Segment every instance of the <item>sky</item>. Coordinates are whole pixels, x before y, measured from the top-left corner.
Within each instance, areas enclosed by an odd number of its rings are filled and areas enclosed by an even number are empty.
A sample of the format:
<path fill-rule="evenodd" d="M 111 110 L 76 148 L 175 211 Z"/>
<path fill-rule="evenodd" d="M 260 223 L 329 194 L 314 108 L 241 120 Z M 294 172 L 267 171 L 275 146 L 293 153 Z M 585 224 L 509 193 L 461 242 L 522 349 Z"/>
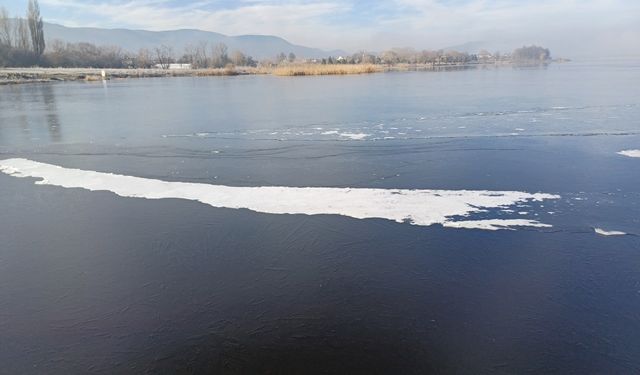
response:
<path fill-rule="evenodd" d="M 522 45 L 537 44 L 550 48 L 555 56 L 572 57 L 595 55 L 600 56 L 640 56 L 640 0 L 388 0 L 384 1 L 322 0 L 185 0 L 40 0 L 41 10 L 45 21 L 71 26 L 165 30 L 193 28 L 231 35 L 252 34 L 277 35 L 297 44 L 330 50 L 339 49 L 353 52 L 361 50 L 378 51 L 394 47 L 413 47 L 419 49 L 435 49 L 461 45 L 470 42 L 480 42 L 488 48 L 504 50 Z M 27 0 L 0 0 L 0 6 L 6 7 L 12 15 L 25 13 Z"/>

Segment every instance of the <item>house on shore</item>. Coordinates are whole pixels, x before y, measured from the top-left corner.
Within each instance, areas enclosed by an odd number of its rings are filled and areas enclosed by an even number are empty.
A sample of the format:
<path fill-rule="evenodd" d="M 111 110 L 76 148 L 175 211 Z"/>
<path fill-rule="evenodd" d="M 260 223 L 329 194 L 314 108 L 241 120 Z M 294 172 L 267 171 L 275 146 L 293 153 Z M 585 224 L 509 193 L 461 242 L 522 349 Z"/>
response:
<path fill-rule="evenodd" d="M 170 64 L 156 64 L 154 67 L 157 69 L 180 70 L 188 70 L 192 69 L 192 64 L 186 64 L 172 63 Z"/>

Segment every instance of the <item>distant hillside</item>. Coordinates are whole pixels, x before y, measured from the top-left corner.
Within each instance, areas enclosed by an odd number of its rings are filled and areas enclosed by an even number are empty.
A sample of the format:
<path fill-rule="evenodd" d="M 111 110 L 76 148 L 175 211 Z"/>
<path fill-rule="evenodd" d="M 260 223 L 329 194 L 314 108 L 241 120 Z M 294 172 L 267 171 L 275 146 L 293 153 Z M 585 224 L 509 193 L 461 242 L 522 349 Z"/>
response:
<path fill-rule="evenodd" d="M 505 53 L 509 53 L 513 51 L 518 45 L 511 44 L 507 43 L 502 43 L 479 41 L 472 41 L 460 45 L 450 46 L 443 48 L 444 51 L 455 51 L 468 53 L 475 54 L 483 50 L 488 51 L 492 53 L 498 51 Z"/>
<path fill-rule="evenodd" d="M 295 45 L 277 36 L 255 35 L 228 36 L 219 33 L 189 29 L 169 31 L 152 31 L 121 29 L 82 28 L 69 27 L 45 22 L 44 28 L 45 36 L 47 41 L 58 39 L 68 42 L 87 42 L 99 45 L 109 45 L 118 46 L 127 51 L 135 52 L 141 48 L 151 49 L 164 44 L 172 47 L 177 54 L 181 53 L 188 44 L 196 44 L 204 40 L 211 45 L 223 43 L 228 46 L 229 51 L 238 50 L 257 59 L 272 58 L 282 52 L 286 54 L 293 52 L 296 56 L 306 58 L 321 58 L 331 55 L 335 56 L 345 54 L 343 51 L 328 51 Z"/>

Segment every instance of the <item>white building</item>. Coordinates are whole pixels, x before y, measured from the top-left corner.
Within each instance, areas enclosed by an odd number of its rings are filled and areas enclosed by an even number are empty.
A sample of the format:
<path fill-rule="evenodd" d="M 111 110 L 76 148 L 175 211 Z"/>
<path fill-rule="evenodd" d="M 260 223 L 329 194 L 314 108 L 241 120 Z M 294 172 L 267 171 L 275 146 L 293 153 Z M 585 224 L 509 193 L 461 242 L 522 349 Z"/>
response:
<path fill-rule="evenodd" d="M 157 64 L 155 66 L 156 69 L 165 69 L 165 67 L 170 70 L 187 70 L 192 69 L 192 65 L 190 64 L 181 64 L 171 63 L 173 64 L 168 64 L 168 68 L 167 65 Z"/>

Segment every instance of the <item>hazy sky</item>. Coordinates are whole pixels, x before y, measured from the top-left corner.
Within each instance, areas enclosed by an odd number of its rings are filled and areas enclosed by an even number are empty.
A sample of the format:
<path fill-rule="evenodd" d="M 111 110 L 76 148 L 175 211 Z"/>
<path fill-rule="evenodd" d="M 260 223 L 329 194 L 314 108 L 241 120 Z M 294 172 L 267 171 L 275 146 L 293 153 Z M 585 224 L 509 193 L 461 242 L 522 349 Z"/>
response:
<path fill-rule="evenodd" d="M 159 30 L 194 28 L 234 35 L 241 34 L 269 34 L 281 36 L 294 43 L 327 49 L 342 49 L 353 51 L 361 49 L 380 50 L 391 47 L 407 46 L 430 49 L 453 46 L 473 41 L 484 41 L 494 48 L 504 49 L 523 44 L 540 44 L 551 48 L 555 55 L 571 57 L 588 54 L 592 51 L 599 55 L 640 55 L 640 0 L 397 0 L 379 1 L 235 0 L 40 0 L 43 15 L 46 21 L 72 26 L 120 27 Z M 8 8 L 12 14 L 24 14 L 27 0 L 0 0 L 0 4 Z"/>

